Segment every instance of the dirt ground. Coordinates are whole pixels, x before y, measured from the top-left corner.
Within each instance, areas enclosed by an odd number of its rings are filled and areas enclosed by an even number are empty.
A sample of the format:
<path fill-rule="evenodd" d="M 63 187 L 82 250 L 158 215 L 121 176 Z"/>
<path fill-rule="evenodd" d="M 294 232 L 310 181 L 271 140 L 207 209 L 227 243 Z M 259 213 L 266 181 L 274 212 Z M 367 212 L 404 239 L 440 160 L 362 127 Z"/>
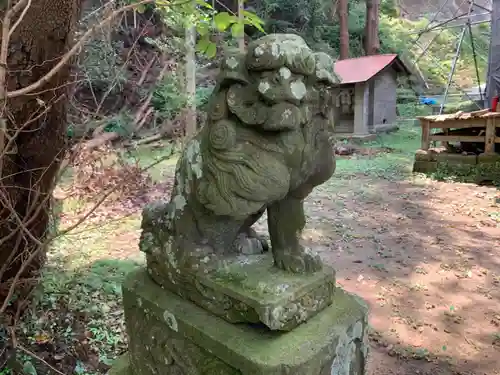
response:
<path fill-rule="evenodd" d="M 445 183 L 419 178 L 403 181 L 394 181 L 359 175 L 351 178 L 332 179 L 314 191 L 305 203 L 309 221 L 303 236 L 308 245 L 319 251 L 325 261 L 335 267 L 339 285 L 363 297 L 370 305 L 371 340 L 372 344 L 368 375 L 484 375 L 500 375 L 500 191 L 492 187 L 484 187 L 471 184 Z M 265 231 L 265 217 L 255 226 L 258 231 Z M 121 243 L 130 243 L 130 236 L 126 234 Z"/>
<path fill-rule="evenodd" d="M 381 149 L 373 155 L 361 152 L 363 160 L 352 156 L 338 158 L 338 169 L 334 177 L 314 190 L 305 203 L 308 222 L 304 235 L 305 242 L 320 253 L 324 260 L 336 268 L 338 285 L 365 298 L 370 306 L 371 346 L 368 375 L 500 375 L 500 189 L 469 184 L 439 182 L 417 176 L 395 177 L 393 166 L 400 162 L 408 167 L 411 159 Z M 85 374 L 104 374 L 112 362 L 101 358 L 112 358 L 126 350 L 122 308 L 118 291 L 129 262 L 143 259 L 138 247 L 140 211 L 146 202 L 163 197 L 171 188 L 174 163 L 159 170 L 159 183 L 146 194 L 129 201 L 120 201 L 118 213 L 109 207 L 97 211 L 86 221 L 90 227 L 62 240 L 51 251 L 49 263 L 60 268 L 45 277 L 44 288 L 49 300 L 45 301 L 35 323 L 27 319 L 31 331 L 40 332 L 27 345 L 43 359 L 65 374 L 74 373 L 77 368 L 85 368 Z M 78 217 L 76 208 L 67 207 L 61 218 L 62 227 L 73 224 Z M 265 217 L 255 225 L 258 231 L 266 231 Z M 97 314 L 87 311 L 87 306 L 95 303 Z M 57 317 L 62 322 L 56 326 L 48 324 Z M 115 221 L 111 219 L 126 215 L 126 221 Z M 384 164 L 390 157 L 396 164 Z M 384 172 L 380 174 L 375 169 L 382 167 Z M 60 299 L 49 299 L 58 294 Z M 50 341 L 50 350 L 44 347 Z"/>
<path fill-rule="evenodd" d="M 388 181 L 357 177 L 340 188 L 325 186 L 314 193 L 307 201 L 308 227 L 304 236 L 337 271 L 338 284 L 364 298 L 371 306 L 372 346 L 368 375 L 409 374 L 500 375 L 500 194 L 495 188 L 464 184 L 443 183 L 426 180 L 402 181 Z"/>

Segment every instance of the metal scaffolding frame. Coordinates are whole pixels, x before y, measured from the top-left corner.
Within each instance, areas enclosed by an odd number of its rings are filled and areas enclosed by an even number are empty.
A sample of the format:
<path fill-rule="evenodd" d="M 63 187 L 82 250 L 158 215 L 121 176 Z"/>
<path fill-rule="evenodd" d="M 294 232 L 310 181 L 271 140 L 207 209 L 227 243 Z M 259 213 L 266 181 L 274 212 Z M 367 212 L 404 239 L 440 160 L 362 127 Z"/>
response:
<path fill-rule="evenodd" d="M 500 94 L 500 43 L 499 39 L 500 35 L 500 0 L 492 0 L 491 25 L 491 35 L 488 62 L 488 69 L 486 85 L 486 101 L 485 106 L 492 102 L 493 97 Z"/>
<path fill-rule="evenodd" d="M 416 37 L 412 42 L 421 49 L 421 52 L 415 60 L 412 66 L 416 66 L 421 58 L 426 55 L 429 49 L 436 39 L 437 35 L 434 36 L 427 45 L 423 46 L 419 41 L 422 36 L 429 32 L 453 28 L 461 27 L 462 29 L 456 40 L 456 48 L 451 68 L 448 74 L 447 82 L 439 112 L 441 114 L 448 98 L 450 89 L 452 85 L 457 88 L 472 100 L 468 93 L 459 87 L 453 80 L 453 78 L 460 55 L 463 41 L 466 35 L 469 34 L 470 41 L 475 65 L 476 78 L 482 103 L 484 102 L 483 95 L 481 88 L 481 79 L 478 66 L 476 50 L 472 30 L 472 25 L 485 23 L 489 23 L 491 20 L 479 21 L 474 22 L 470 19 L 474 16 L 483 16 L 492 13 L 492 10 L 486 8 L 475 3 L 475 0 L 463 0 L 453 16 L 444 21 L 435 22 L 438 17 L 450 0 L 446 0 L 434 15 L 426 28 L 415 33 Z M 460 8 L 468 2 L 468 12 L 459 14 Z M 488 76 L 486 79 L 487 85 L 490 84 L 490 69 L 491 64 L 489 62 Z M 465 20 L 464 24 L 450 25 L 451 22 Z M 476 7 L 486 12 L 474 14 L 474 7 Z M 439 62 L 433 61 L 436 67 L 440 68 Z M 489 98 L 487 94 L 487 100 L 492 100 Z M 491 46 L 490 48 L 490 56 L 491 54 Z M 500 0 L 493 0 L 496 2 Z"/>

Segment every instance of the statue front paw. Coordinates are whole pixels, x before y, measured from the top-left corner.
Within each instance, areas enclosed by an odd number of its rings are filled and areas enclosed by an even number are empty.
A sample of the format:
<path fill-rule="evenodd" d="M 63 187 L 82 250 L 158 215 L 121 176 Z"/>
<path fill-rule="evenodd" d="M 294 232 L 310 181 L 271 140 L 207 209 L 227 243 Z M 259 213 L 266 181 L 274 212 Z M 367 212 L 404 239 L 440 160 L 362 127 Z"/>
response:
<path fill-rule="evenodd" d="M 234 243 L 234 247 L 236 251 L 236 253 L 246 255 L 250 255 L 261 254 L 267 251 L 268 249 L 267 241 L 260 236 L 255 233 L 255 235 L 250 235 L 246 233 L 240 233 L 236 239 Z"/>
<path fill-rule="evenodd" d="M 285 251 L 273 251 L 274 254 L 275 266 L 286 271 L 296 273 L 313 273 L 322 269 L 322 260 L 318 254 L 310 249 L 301 246 L 297 249 L 292 251 L 283 250 Z"/>

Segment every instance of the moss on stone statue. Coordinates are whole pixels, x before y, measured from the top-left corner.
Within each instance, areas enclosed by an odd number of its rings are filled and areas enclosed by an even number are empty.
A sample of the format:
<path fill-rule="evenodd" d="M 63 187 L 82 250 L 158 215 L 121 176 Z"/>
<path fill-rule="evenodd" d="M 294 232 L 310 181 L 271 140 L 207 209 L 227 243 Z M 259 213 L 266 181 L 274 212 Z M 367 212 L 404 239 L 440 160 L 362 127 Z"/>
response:
<path fill-rule="evenodd" d="M 332 104 L 338 79 L 333 73 L 334 62 L 328 55 L 312 51 L 299 35 L 269 34 L 251 43 L 247 53 L 230 54 L 222 61 L 220 76 L 211 98 L 207 124 L 186 143 L 176 168 L 175 179 L 169 203 L 144 209 L 140 247 L 145 251 L 150 273 L 157 283 L 231 321 L 253 321 L 256 316 L 273 329 L 290 329 L 309 318 L 330 303 L 334 280 L 323 273 L 321 257 L 312 249 L 301 245 L 301 234 L 306 222 L 303 203 L 314 187 L 327 181 L 335 171 L 335 161 L 328 135 L 333 128 Z M 247 257 L 269 251 L 269 266 L 253 279 L 256 268 L 247 275 L 240 275 L 233 269 L 230 276 L 219 269 L 217 280 L 205 275 L 236 256 Z M 286 306 L 281 301 L 277 288 L 286 288 L 295 277 L 288 274 L 304 275 L 303 280 L 290 286 L 296 297 Z M 269 243 L 251 227 L 267 210 Z M 283 280 L 263 285 L 274 276 Z M 314 272 L 321 282 L 314 284 Z M 225 309 L 226 303 L 233 306 Z"/>
<path fill-rule="evenodd" d="M 368 350 L 367 335 L 367 306 L 340 288 L 335 295 L 334 304 L 317 315 L 306 324 L 286 333 L 275 332 L 253 326 L 231 324 L 213 315 L 154 284 L 145 271 L 136 271 L 128 276 L 124 286 L 124 302 L 127 327 L 130 340 L 130 362 L 135 375 L 187 375 L 193 373 L 204 375 L 281 375 L 285 373 L 292 375 L 363 374 Z"/>
<path fill-rule="evenodd" d="M 227 259 L 222 267 L 216 269 L 206 275 L 206 280 L 219 288 L 226 288 L 241 296 L 247 296 L 248 299 L 257 299 L 263 304 L 276 302 L 276 300 L 284 299 L 288 300 L 301 291 L 321 285 L 326 282 L 335 284 L 334 272 L 331 268 L 326 267 L 321 271 L 316 273 L 301 275 L 286 272 L 273 266 L 273 260 L 271 254 L 264 254 L 245 257 L 241 256 Z"/>
<path fill-rule="evenodd" d="M 214 264 L 213 268 L 194 274 L 181 274 L 187 282 L 177 282 L 173 279 L 166 280 L 162 278 L 164 271 L 155 271 L 163 265 L 149 265 L 148 269 L 153 280 L 161 281 L 164 286 L 218 316 L 223 318 L 232 323 L 262 323 L 274 330 L 287 331 L 306 321 L 331 304 L 335 289 L 335 275 L 333 269 L 325 267 L 319 272 L 301 275 L 286 272 L 273 266 L 273 259 L 271 254 L 264 255 L 236 256 Z"/>
<path fill-rule="evenodd" d="M 135 375 L 131 372 L 129 355 L 130 354 L 126 353 L 116 359 L 113 363 L 113 364 L 112 368 L 108 371 L 107 375 Z"/>

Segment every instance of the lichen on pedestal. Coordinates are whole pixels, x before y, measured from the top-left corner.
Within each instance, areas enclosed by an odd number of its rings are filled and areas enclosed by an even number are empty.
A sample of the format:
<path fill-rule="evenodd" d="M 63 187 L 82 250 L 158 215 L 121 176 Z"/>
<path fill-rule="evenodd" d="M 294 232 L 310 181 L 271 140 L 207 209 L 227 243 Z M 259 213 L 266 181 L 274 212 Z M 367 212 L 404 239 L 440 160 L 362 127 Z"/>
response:
<path fill-rule="evenodd" d="M 154 284 L 145 271 L 135 271 L 128 276 L 123 289 L 123 296 L 129 343 L 128 357 L 120 361 L 121 374 L 115 371 L 115 375 L 188 375 L 192 374 L 209 375 L 364 375 L 368 352 L 367 307 L 362 301 L 339 288 L 335 297 L 336 303 L 325 309 L 307 323 L 285 333 L 244 325 L 235 325 L 218 318 L 201 308 Z M 124 368 L 123 361 L 128 361 L 128 368 Z"/>
<path fill-rule="evenodd" d="M 181 284 L 175 284 L 163 279 L 161 274 L 156 274 L 151 268 L 149 271 L 152 278 L 161 282 L 169 289 L 220 317 L 232 323 L 262 323 L 273 330 L 289 331 L 312 317 L 332 303 L 335 290 L 335 275 L 333 269 L 327 266 L 318 272 L 302 275 L 287 272 L 274 267 L 271 254 L 262 254 L 247 256 L 236 256 L 232 258 L 227 258 L 223 266 L 206 269 L 206 273 L 200 274 L 194 279 L 191 288 Z"/>

